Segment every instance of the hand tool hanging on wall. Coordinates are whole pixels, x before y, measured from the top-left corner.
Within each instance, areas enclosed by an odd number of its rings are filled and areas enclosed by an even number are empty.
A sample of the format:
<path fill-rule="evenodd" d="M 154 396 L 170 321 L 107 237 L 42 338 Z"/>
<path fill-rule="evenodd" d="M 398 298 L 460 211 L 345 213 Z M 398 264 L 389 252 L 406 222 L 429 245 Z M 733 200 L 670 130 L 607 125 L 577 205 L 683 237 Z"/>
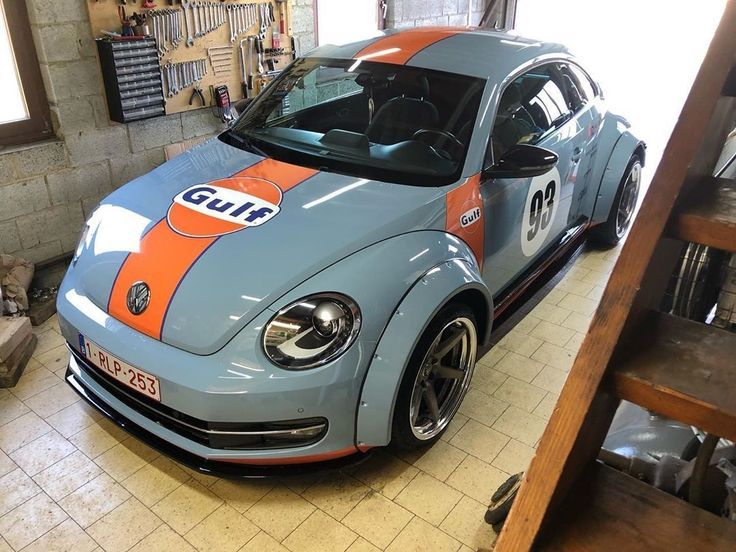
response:
<path fill-rule="evenodd" d="M 242 73 L 242 90 L 244 98 L 248 98 L 252 97 L 252 83 L 253 75 L 252 68 L 253 52 L 252 37 L 247 37 L 240 41 L 240 57 Z M 247 45 L 247 55 L 244 45 Z"/>
<path fill-rule="evenodd" d="M 232 47 L 228 45 L 229 46 L 222 46 L 212 47 L 207 49 L 209 59 L 215 76 L 223 76 L 230 75 L 232 68 L 232 61 L 233 51 Z"/>
<path fill-rule="evenodd" d="M 183 38 L 182 26 L 181 22 L 182 10 L 176 9 L 164 9 L 162 10 L 155 10 L 147 12 L 146 16 L 152 22 L 153 33 L 156 40 L 159 56 L 162 57 L 171 49 L 176 49 Z"/>
<path fill-rule="evenodd" d="M 195 99 L 199 99 L 203 108 L 206 104 L 206 102 L 202 91 L 198 84 L 195 84 L 191 95 L 188 103 L 191 107 Z"/>
<path fill-rule="evenodd" d="M 167 91 L 167 96 L 172 97 L 184 89 L 202 80 L 203 76 L 207 75 L 206 59 L 195 60 L 176 63 L 169 62 L 163 66 L 163 75 L 165 75 L 165 80 Z"/>
<path fill-rule="evenodd" d="M 226 8 L 228 16 L 228 20 L 230 31 L 230 39 L 231 43 L 235 43 L 239 35 L 248 31 L 253 26 L 257 24 L 260 11 L 260 5 L 252 4 L 228 4 Z"/>

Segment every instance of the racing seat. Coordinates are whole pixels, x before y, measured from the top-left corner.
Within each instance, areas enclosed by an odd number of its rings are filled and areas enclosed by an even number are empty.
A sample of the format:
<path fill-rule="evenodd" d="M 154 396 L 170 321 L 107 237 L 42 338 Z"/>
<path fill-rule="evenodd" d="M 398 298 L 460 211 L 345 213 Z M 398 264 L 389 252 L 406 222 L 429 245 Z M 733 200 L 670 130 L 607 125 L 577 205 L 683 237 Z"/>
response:
<path fill-rule="evenodd" d="M 381 106 L 368 126 L 366 133 L 371 142 L 383 144 L 393 144 L 410 139 L 417 130 L 425 128 L 436 128 L 439 121 L 439 113 L 435 105 L 425 99 L 429 96 L 429 83 L 427 77 L 422 76 L 398 74 L 391 86 L 392 92 L 398 95 L 389 100 Z"/>
<path fill-rule="evenodd" d="M 534 132 L 534 126 L 529 122 L 525 120 L 519 112 L 522 107 L 522 96 L 520 90 L 512 84 L 505 91 L 500 102 L 497 116 L 492 135 L 493 137 L 494 159 L 499 159 L 502 154 L 514 145 L 518 144 L 523 138 Z"/>

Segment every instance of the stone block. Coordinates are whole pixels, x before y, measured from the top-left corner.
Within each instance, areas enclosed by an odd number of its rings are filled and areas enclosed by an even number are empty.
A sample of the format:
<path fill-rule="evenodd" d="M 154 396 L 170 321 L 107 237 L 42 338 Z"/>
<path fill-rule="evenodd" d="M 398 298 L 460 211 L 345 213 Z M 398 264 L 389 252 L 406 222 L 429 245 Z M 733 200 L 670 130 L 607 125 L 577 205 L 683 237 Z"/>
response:
<path fill-rule="evenodd" d="M 111 159 L 110 162 L 112 177 L 112 186 L 116 188 L 121 186 L 140 176 L 149 172 L 161 164 L 165 161 L 164 149 L 161 147 L 123 157 Z"/>
<path fill-rule="evenodd" d="M 180 114 L 132 122 L 128 126 L 131 147 L 133 152 L 138 152 L 160 146 L 162 146 L 181 141 L 183 138 L 181 120 Z"/>
<path fill-rule="evenodd" d="M 428 16 L 433 17 L 443 15 L 444 11 L 444 0 L 428 0 L 427 4 L 427 8 L 426 12 Z"/>
<path fill-rule="evenodd" d="M 72 21 L 88 21 L 88 17 L 85 2 L 78 0 L 27 0 L 29 16 L 31 23 L 39 25 L 46 24 L 55 24 Z"/>
<path fill-rule="evenodd" d="M 417 20 L 425 18 L 429 15 L 428 12 L 427 0 L 403 0 L 403 12 L 402 16 L 403 20 Z"/>
<path fill-rule="evenodd" d="M 94 55 L 95 50 L 88 24 L 73 23 L 62 23 L 50 26 L 33 26 L 33 33 L 39 60 L 44 63 L 48 63 L 77 60 Z"/>
<path fill-rule="evenodd" d="M 68 164 L 66 150 L 62 141 L 53 141 L 51 142 L 37 144 L 27 149 L 15 153 L 17 171 L 20 178 L 26 178 L 31 176 L 42 175 L 65 168 Z"/>
<path fill-rule="evenodd" d="M 10 254 L 22 248 L 19 235 L 15 222 L 8 222 L 0 223 L 0 254 Z"/>
<path fill-rule="evenodd" d="M 215 117 L 212 110 L 208 108 L 194 111 L 189 111 L 181 113 L 181 118 L 183 138 L 187 139 L 206 135 L 210 135 L 224 131 L 226 127 L 219 119 Z"/>
<path fill-rule="evenodd" d="M 128 155 L 130 150 L 126 128 L 122 125 L 117 125 L 105 128 L 81 130 L 71 133 L 65 137 L 71 163 L 74 167 Z"/>
<path fill-rule="evenodd" d="M 0 187 L 0 221 L 4 221 L 40 210 L 49 206 L 50 202 L 43 177 L 37 177 L 32 179 L 16 182 Z"/>
<path fill-rule="evenodd" d="M 467 10 L 467 2 L 463 0 L 463 7 L 460 6 L 460 0 L 443 0 L 443 14 L 449 15 L 458 14 Z"/>
<path fill-rule="evenodd" d="M 8 183 L 17 178 L 14 162 L 14 157 L 12 153 L 0 153 L 0 185 Z"/>
<path fill-rule="evenodd" d="M 95 95 L 101 93 L 102 83 L 101 74 L 95 57 L 87 59 L 45 66 L 42 65 L 42 75 L 46 66 L 49 75 L 44 80 L 47 87 L 47 92 L 51 101 L 57 104 L 68 98 Z"/>
<path fill-rule="evenodd" d="M 84 220 L 81 203 L 77 202 L 72 204 L 54 206 L 47 209 L 29 214 L 18 218 L 17 223 L 22 245 L 27 250 L 48 242 L 57 242 L 57 249 L 61 250 L 60 237 L 72 233 L 79 232 Z"/>
<path fill-rule="evenodd" d="M 22 250 L 16 255 L 23 258 L 26 260 L 36 263 L 48 260 L 62 254 L 61 242 L 58 239 L 53 241 L 41 244 L 34 247 Z M 78 232 L 81 231 L 81 225 Z"/>
<path fill-rule="evenodd" d="M 106 161 L 48 174 L 47 179 L 52 205 L 61 205 L 66 203 L 78 201 L 91 196 L 98 197 L 112 191 L 109 166 Z"/>
<path fill-rule="evenodd" d="M 76 131 L 83 130 L 88 130 L 96 128 L 96 119 L 94 109 L 90 101 L 90 97 L 82 97 L 80 98 L 68 98 L 64 100 L 57 105 L 51 107 L 51 111 L 56 115 L 59 133 L 60 135 L 65 136 L 69 135 Z"/>
<path fill-rule="evenodd" d="M 85 220 L 89 218 L 91 214 L 100 203 L 108 194 L 106 193 L 96 195 L 87 197 L 82 200 L 82 210 Z M 68 240 L 62 239 L 62 247 L 64 247 Z"/>
<path fill-rule="evenodd" d="M 468 23 L 467 14 L 460 13 L 462 14 L 448 15 L 448 24 L 451 26 L 466 26 Z"/>

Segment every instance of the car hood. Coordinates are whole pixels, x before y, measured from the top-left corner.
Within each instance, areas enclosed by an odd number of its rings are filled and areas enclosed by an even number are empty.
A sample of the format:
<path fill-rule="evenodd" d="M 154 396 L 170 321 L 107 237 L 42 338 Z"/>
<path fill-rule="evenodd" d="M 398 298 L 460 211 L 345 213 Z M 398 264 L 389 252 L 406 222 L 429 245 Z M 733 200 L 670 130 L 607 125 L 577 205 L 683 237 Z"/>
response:
<path fill-rule="evenodd" d="M 112 316 L 143 333 L 174 346 L 198 354 L 212 354 L 221 348 L 243 327 L 295 286 L 345 257 L 376 242 L 416 229 L 445 228 L 444 192 L 440 189 L 406 186 L 317 171 L 264 158 L 245 152 L 214 139 L 181 155 L 109 195 L 93 213 L 73 267 L 81 293 Z"/>

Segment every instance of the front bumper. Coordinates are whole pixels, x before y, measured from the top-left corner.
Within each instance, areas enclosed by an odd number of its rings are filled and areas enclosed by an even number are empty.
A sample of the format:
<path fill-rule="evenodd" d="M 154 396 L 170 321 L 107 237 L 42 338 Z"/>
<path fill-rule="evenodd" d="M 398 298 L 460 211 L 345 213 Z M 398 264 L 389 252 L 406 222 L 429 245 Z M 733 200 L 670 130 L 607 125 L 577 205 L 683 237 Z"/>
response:
<path fill-rule="evenodd" d="M 66 381 L 81 398 L 119 426 L 148 445 L 196 471 L 210 475 L 237 479 L 295 475 L 335 469 L 359 463 L 370 455 L 370 451 L 360 452 L 356 448 L 313 456 L 295 457 L 283 459 L 278 463 L 272 463 L 264 460 L 215 460 L 197 455 L 155 434 L 136 423 L 111 406 L 110 401 L 103 398 L 82 381 L 78 365 L 73 368 L 76 356 L 72 355 L 66 374 Z"/>

